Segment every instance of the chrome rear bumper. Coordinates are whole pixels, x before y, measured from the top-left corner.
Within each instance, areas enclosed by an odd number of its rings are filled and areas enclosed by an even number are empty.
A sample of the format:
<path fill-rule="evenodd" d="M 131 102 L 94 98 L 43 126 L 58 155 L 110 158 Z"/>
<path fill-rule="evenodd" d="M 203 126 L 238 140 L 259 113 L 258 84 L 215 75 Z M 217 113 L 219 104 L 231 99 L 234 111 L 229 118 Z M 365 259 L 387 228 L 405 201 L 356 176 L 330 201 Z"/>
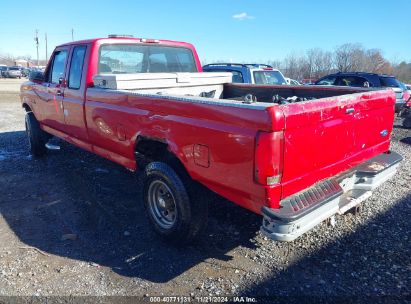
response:
<path fill-rule="evenodd" d="M 280 202 L 281 209 L 272 209 L 264 206 L 262 210 L 263 216 L 263 223 L 261 227 L 262 233 L 273 240 L 282 241 L 292 241 L 323 221 L 338 213 L 343 214 L 371 196 L 373 190 L 392 177 L 396 172 L 402 158 L 400 155 L 394 152 L 381 154 L 357 166 L 350 170 L 330 179 L 320 182 L 305 190 L 285 199 Z"/>

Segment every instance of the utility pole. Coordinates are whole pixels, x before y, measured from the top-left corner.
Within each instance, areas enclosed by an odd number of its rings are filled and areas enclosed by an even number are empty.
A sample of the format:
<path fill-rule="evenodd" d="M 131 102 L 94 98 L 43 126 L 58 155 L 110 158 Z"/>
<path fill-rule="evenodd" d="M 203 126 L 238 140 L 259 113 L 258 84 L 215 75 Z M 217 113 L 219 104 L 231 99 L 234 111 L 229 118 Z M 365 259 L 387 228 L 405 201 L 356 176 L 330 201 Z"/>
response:
<path fill-rule="evenodd" d="M 34 40 L 35 40 L 37 52 L 37 68 L 39 65 L 39 44 L 38 35 L 38 31 L 36 28 L 36 31 L 34 32 L 36 32 Z"/>
<path fill-rule="evenodd" d="M 46 56 L 45 60 L 46 58 L 46 64 L 48 60 L 48 56 L 47 41 L 47 33 L 45 33 L 45 44 Z"/>
<path fill-rule="evenodd" d="M 73 28 L 71 29 L 72 41 L 74 41 L 74 29 Z"/>

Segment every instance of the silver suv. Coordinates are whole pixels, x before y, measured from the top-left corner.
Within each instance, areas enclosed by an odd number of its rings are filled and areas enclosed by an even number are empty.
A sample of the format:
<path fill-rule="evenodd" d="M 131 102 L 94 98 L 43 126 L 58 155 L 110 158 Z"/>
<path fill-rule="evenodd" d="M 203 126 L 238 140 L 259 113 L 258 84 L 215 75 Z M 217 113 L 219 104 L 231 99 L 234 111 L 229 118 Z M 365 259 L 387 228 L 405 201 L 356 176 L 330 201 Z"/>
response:
<path fill-rule="evenodd" d="M 18 78 L 20 79 L 22 77 L 21 68 L 19 67 L 9 67 L 5 73 L 5 76 L 9 78 Z"/>

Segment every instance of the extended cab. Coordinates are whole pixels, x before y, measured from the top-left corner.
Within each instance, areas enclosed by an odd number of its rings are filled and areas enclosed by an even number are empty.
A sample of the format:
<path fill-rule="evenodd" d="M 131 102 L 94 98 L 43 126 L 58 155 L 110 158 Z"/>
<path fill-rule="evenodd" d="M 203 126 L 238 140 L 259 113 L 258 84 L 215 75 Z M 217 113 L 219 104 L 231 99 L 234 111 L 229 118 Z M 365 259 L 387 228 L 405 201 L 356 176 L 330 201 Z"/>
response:
<path fill-rule="evenodd" d="M 56 136 L 79 147 L 113 161 L 131 170 L 144 170 L 143 200 L 150 222 L 157 233 L 172 242 L 185 243 L 193 239 L 205 225 L 207 217 L 207 204 L 202 193 L 207 188 L 239 205 L 263 216 L 261 231 L 272 239 L 287 241 L 293 240 L 324 220 L 355 207 L 371 195 L 373 189 L 394 175 L 401 159 L 398 154 L 389 150 L 394 115 L 395 93 L 391 90 L 378 90 L 366 88 L 233 84 L 229 73 L 203 73 L 196 51 L 191 44 L 172 41 L 123 37 L 111 37 L 66 43 L 56 48 L 44 73 L 32 72 L 30 80 L 21 86 L 21 101 L 26 113 L 25 123 L 31 151 L 34 156 L 44 156 L 50 136 Z"/>

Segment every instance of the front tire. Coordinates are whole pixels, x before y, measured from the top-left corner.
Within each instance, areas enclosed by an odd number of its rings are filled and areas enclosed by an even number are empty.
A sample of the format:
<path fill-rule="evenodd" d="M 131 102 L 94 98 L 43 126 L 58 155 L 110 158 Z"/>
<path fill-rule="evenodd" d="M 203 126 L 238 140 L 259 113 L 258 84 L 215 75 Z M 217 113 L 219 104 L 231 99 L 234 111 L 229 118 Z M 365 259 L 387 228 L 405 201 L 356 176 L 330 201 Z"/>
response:
<path fill-rule="evenodd" d="M 28 138 L 30 149 L 31 154 L 36 157 L 40 157 L 46 154 L 46 149 L 45 145 L 48 139 L 48 134 L 40 129 L 39 123 L 33 113 L 34 112 L 27 112 L 25 117 L 25 121 L 26 133 Z"/>
<path fill-rule="evenodd" d="M 179 245 L 187 244 L 196 238 L 206 225 L 208 209 L 206 203 L 201 200 L 193 200 L 193 189 L 194 182 L 183 174 L 178 175 L 169 164 L 158 162 L 151 162 L 145 169 L 143 195 L 144 205 L 150 222 L 155 232 L 162 237 L 165 241 Z"/>

